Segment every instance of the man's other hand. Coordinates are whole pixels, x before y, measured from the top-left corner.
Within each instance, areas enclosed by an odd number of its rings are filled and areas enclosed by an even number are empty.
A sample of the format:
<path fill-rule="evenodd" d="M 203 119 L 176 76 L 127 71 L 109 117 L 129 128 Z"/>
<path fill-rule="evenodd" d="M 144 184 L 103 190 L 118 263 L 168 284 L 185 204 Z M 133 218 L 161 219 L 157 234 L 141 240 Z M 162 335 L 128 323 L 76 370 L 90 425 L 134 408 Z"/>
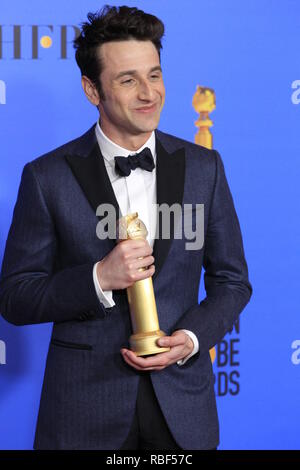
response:
<path fill-rule="evenodd" d="M 132 351 L 125 348 L 121 348 L 121 353 L 126 363 L 136 369 L 141 371 L 156 370 L 161 370 L 178 361 L 184 358 L 191 353 L 194 347 L 192 339 L 182 330 L 177 330 L 170 336 L 164 336 L 158 340 L 158 345 L 171 348 L 169 352 L 165 352 L 159 353 L 153 356 L 145 357 L 139 357 Z"/>

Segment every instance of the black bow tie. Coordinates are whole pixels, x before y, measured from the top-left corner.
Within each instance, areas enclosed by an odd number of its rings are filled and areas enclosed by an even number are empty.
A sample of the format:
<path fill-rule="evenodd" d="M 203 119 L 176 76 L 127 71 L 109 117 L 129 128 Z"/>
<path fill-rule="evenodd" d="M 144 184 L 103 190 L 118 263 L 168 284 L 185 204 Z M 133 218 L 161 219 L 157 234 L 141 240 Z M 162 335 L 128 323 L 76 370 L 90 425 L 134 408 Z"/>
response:
<path fill-rule="evenodd" d="M 150 149 L 146 146 L 141 152 L 134 155 L 130 155 L 127 157 L 117 156 L 114 158 L 115 162 L 115 169 L 117 173 L 121 176 L 130 176 L 131 170 L 135 170 L 138 167 L 150 172 L 155 168 L 153 157 Z"/>

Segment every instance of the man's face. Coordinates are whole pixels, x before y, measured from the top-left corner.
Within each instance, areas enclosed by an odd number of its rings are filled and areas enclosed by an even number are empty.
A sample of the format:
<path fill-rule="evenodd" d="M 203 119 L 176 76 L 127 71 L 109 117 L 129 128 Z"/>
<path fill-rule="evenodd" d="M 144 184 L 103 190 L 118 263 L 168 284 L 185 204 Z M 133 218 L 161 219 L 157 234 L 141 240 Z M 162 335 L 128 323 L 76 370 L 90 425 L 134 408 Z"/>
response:
<path fill-rule="evenodd" d="M 124 143 L 135 136 L 147 137 L 158 126 L 159 120 L 165 97 L 165 92 L 158 52 L 151 41 L 128 40 L 128 41 L 109 42 L 102 45 L 99 49 L 103 68 L 100 77 L 103 92 L 105 99 L 100 101 L 99 106 L 102 130 L 112 139 L 119 143 Z"/>

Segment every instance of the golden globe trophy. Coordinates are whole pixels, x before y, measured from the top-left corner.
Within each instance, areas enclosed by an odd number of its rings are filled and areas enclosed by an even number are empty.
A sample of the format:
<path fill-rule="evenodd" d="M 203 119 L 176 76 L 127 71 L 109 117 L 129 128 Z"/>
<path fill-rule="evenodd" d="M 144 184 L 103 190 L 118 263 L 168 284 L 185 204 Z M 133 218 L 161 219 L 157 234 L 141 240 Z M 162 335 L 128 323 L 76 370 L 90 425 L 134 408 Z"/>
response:
<path fill-rule="evenodd" d="M 202 146 L 212 149 L 212 135 L 210 131 L 210 128 L 213 124 L 212 120 L 210 119 L 209 114 L 215 109 L 216 105 L 216 99 L 214 90 L 210 88 L 198 85 L 197 88 L 195 95 L 194 93 L 192 104 L 195 110 L 199 113 L 199 117 L 195 123 L 196 127 L 198 127 L 198 131 L 195 137 L 195 143 Z"/>
<path fill-rule="evenodd" d="M 130 311 L 133 333 L 130 337 L 130 348 L 139 356 L 144 356 L 169 351 L 170 347 L 159 347 L 156 342 L 160 337 L 165 336 L 164 332 L 160 330 L 152 280 L 152 277 L 135 282 L 132 286 L 127 288 L 127 295 Z M 119 219 L 117 228 L 118 232 L 117 236 L 118 242 L 128 239 L 146 239 L 148 232 L 143 222 L 138 217 L 138 213 L 132 213 Z M 140 268 L 141 271 L 147 268 Z"/>

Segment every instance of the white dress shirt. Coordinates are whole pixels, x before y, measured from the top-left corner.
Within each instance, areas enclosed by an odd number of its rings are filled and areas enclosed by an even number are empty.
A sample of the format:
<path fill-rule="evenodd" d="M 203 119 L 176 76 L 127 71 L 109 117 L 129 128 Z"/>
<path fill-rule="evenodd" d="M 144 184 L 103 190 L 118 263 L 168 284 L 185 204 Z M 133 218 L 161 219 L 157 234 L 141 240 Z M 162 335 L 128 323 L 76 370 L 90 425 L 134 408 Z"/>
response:
<path fill-rule="evenodd" d="M 129 150 L 122 147 L 111 141 L 103 132 L 98 121 L 95 131 L 100 150 L 103 157 L 108 176 L 112 185 L 115 195 L 121 211 L 121 216 L 131 213 L 137 212 L 139 217 L 144 223 L 148 231 L 147 239 L 151 247 L 153 247 L 156 230 L 156 173 L 155 168 L 151 173 L 140 168 L 136 168 L 128 177 L 122 177 L 116 174 L 114 156 L 126 156 L 137 153 L 141 151 L 146 147 L 150 148 L 155 163 L 156 165 L 156 154 L 155 135 L 154 131 L 142 147 L 135 151 Z M 113 307 L 115 304 L 112 297 L 112 291 L 102 291 L 97 275 L 97 262 L 93 269 L 93 278 L 96 291 L 100 302 L 107 308 Z M 198 340 L 194 333 L 188 330 L 181 330 L 186 332 L 193 341 L 194 347 L 193 351 L 182 360 L 177 362 L 178 365 L 182 365 L 192 356 L 198 352 L 199 348 Z"/>

